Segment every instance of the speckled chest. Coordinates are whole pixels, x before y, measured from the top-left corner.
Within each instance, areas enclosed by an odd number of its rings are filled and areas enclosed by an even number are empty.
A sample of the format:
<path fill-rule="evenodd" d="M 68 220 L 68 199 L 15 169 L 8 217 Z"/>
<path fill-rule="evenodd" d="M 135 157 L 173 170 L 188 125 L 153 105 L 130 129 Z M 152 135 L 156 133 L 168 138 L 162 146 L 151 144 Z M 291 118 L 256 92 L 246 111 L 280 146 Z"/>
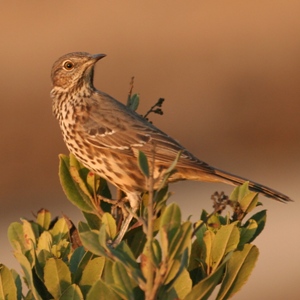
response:
<path fill-rule="evenodd" d="M 59 104 L 59 108 L 56 112 L 54 108 L 54 113 L 59 122 L 65 143 L 69 151 L 86 167 L 107 180 L 125 192 L 140 191 L 144 190 L 146 186 L 145 178 L 137 167 L 137 161 L 135 157 L 128 157 L 128 159 L 124 160 L 124 156 L 120 155 L 117 150 L 109 149 L 101 149 L 93 147 L 90 143 L 85 140 L 86 133 L 83 129 L 83 124 L 88 120 L 89 108 L 81 97 L 71 98 L 68 101 L 61 101 Z"/>

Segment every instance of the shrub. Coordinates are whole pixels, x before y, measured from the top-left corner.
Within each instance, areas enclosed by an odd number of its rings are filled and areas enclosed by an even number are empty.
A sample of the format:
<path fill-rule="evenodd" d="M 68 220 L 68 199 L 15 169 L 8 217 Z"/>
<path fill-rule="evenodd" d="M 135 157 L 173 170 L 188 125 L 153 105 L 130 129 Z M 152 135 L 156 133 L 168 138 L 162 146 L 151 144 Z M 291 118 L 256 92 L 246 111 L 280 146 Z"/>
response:
<path fill-rule="evenodd" d="M 22 287 L 20 275 L 2 265 L 0 272 L 0 289 L 3 299 L 187 299 L 207 299 L 216 287 L 220 287 L 217 299 L 228 299 L 246 283 L 258 257 L 258 249 L 252 242 L 264 228 L 266 217 L 266 211 L 262 210 L 245 221 L 246 215 L 259 205 L 257 193 L 250 192 L 246 183 L 242 186 L 235 188 L 229 199 L 223 195 L 214 194 L 214 213 L 202 212 L 199 221 L 193 224 L 190 220 L 182 221 L 180 208 L 174 203 L 166 204 L 170 196 L 167 186 L 162 186 L 159 190 L 145 192 L 142 196 L 141 207 L 121 243 L 117 245 L 112 244 L 120 229 L 120 220 L 123 216 L 122 211 L 110 198 L 110 192 L 105 181 L 85 168 L 72 156 L 60 155 L 60 164 L 59 173 L 62 186 L 69 200 L 81 210 L 85 218 L 85 222 L 79 222 L 77 229 L 66 216 L 52 220 L 50 212 L 44 209 L 38 211 L 35 222 L 22 219 L 22 223 L 12 223 L 8 230 L 9 239 L 14 251 L 14 255 L 21 265 L 28 292 L 26 296 L 22 295 Z M 148 169 L 148 160 L 141 155 L 139 162 L 142 171 Z M 224 217 L 220 212 L 229 206 L 232 212 Z M 118 212 L 114 215 L 110 214 L 113 208 Z M 169 171 L 173 171 L 176 161 Z"/>

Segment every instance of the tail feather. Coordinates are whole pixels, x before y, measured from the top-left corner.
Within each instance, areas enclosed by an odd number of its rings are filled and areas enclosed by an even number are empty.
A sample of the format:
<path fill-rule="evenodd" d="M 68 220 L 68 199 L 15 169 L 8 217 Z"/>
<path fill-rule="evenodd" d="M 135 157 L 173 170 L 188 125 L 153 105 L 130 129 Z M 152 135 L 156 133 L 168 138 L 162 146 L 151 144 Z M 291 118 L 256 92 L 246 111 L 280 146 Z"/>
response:
<path fill-rule="evenodd" d="M 215 175 L 216 175 L 221 179 L 225 179 L 223 180 L 219 180 L 225 183 L 227 183 L 235 185 L 240 185 L 247 181 L 249 181 L 249 187 L 252 191 L 256 192 L 261 193 L 266 196 L 273 199 L 284 203 L 293 201 L 291 198 L 286 195 L 268 187 L 241 177 L 236 176 L 232 174 L 216 169 L 215 170 Z"/>
<path fill-rule="evenodd" d="M 284 194 L 266 186 L 255 182 L 245 178 L 231 174 L 227 172 L 220 170 L 205 164 L 201 163 L 198 168 L 188 168 L 180 166 L 176 168 L 177 172 L 170 177 L 168 181 L 172 182 L 180 180 L 191 180 L 207 182 L 220 182 L 231 185 L 241 185 L 248 181 L 250 190 L 256 192 L 261 193 L 265 196 L 284 203 L 290 202 L 294 201 L 291 198 Z"/>

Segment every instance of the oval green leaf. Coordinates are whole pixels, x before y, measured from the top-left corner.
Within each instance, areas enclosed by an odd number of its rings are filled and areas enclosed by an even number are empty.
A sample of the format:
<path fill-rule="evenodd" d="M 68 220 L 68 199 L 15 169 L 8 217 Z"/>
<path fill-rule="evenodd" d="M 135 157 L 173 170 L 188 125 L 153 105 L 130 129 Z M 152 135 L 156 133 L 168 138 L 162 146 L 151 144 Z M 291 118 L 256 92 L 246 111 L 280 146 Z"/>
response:
<path fill-rule="evenodd" d="M 148 160 L 146 156 L 142 151 L 138 151 L 138 165 L 141 171 L 144 175 L 145 176 L 148 178 L 149 178 L 149 169 Z"/>
<path fill-rule="evenodd" d="M 235 251 L 228 262 L 225 276 L 222 283 L 220 290 L 217 297 L 218 300 L 224 299 L 228 299 L 238 292 L 241 288 L 247 281 L 254 267 L 258 257 L 259 252 L 256 246 L 248 244 L 246 244 L 241 251 Z"/>
<path fill-rule="evenodd" d="M 61 259 L 51 258 L 46 262 L 46 264 L 44 268 L 44 283 L 48 290 L 55 299 L 59 299 L 65 291 L 71 284 L 71 275 L 68 267 Z"/>

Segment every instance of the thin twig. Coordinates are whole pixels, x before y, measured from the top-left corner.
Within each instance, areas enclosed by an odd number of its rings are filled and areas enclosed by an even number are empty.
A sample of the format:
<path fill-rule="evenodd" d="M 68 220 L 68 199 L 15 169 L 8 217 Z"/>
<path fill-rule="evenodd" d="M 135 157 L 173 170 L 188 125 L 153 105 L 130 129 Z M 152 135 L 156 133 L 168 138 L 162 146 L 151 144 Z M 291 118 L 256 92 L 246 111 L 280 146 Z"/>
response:
<path fill-rule="evenodd" d="M 128 93 L 127 104 L 127 106 L 130 101 L 132 94 L 134 86 L 134 76 L 132 76 L 131 79 L 130 84 L 130 88 Z"/>
<path fill-rule="evenodd" d="M 157 102 L 151 107 L 143 117 L 146 119 L 147 119 L 147 117 L 150 113 L 154 113 L 158 114 L 163 115 L 163 112 L 161 108 L 164 101 L 164 98 L 159 98 Z"/>
<path fill-rule="evenodd" d="M 153 207 L 154 185 L 154 177 L 153 177 L 155 162 L 155 144 L 153 144 L 151 164 L 148 181 L 148 188 L 149 194 L 147 210 L 148 215 L 147 226 L 147 243 L 146 247 L 148 247 L 149 252 L 152 251 L 153 235 L 153 211 L 154 211 Z M 153 289 L 154 283 L 154 267 L 151 259 L 148 257 L 149 261 L 148 262 L 148 266 L 146 274 L 146 284 L 145 299 L 148 300 L 154 300 L 156 295 L 157 289 Z"/>

